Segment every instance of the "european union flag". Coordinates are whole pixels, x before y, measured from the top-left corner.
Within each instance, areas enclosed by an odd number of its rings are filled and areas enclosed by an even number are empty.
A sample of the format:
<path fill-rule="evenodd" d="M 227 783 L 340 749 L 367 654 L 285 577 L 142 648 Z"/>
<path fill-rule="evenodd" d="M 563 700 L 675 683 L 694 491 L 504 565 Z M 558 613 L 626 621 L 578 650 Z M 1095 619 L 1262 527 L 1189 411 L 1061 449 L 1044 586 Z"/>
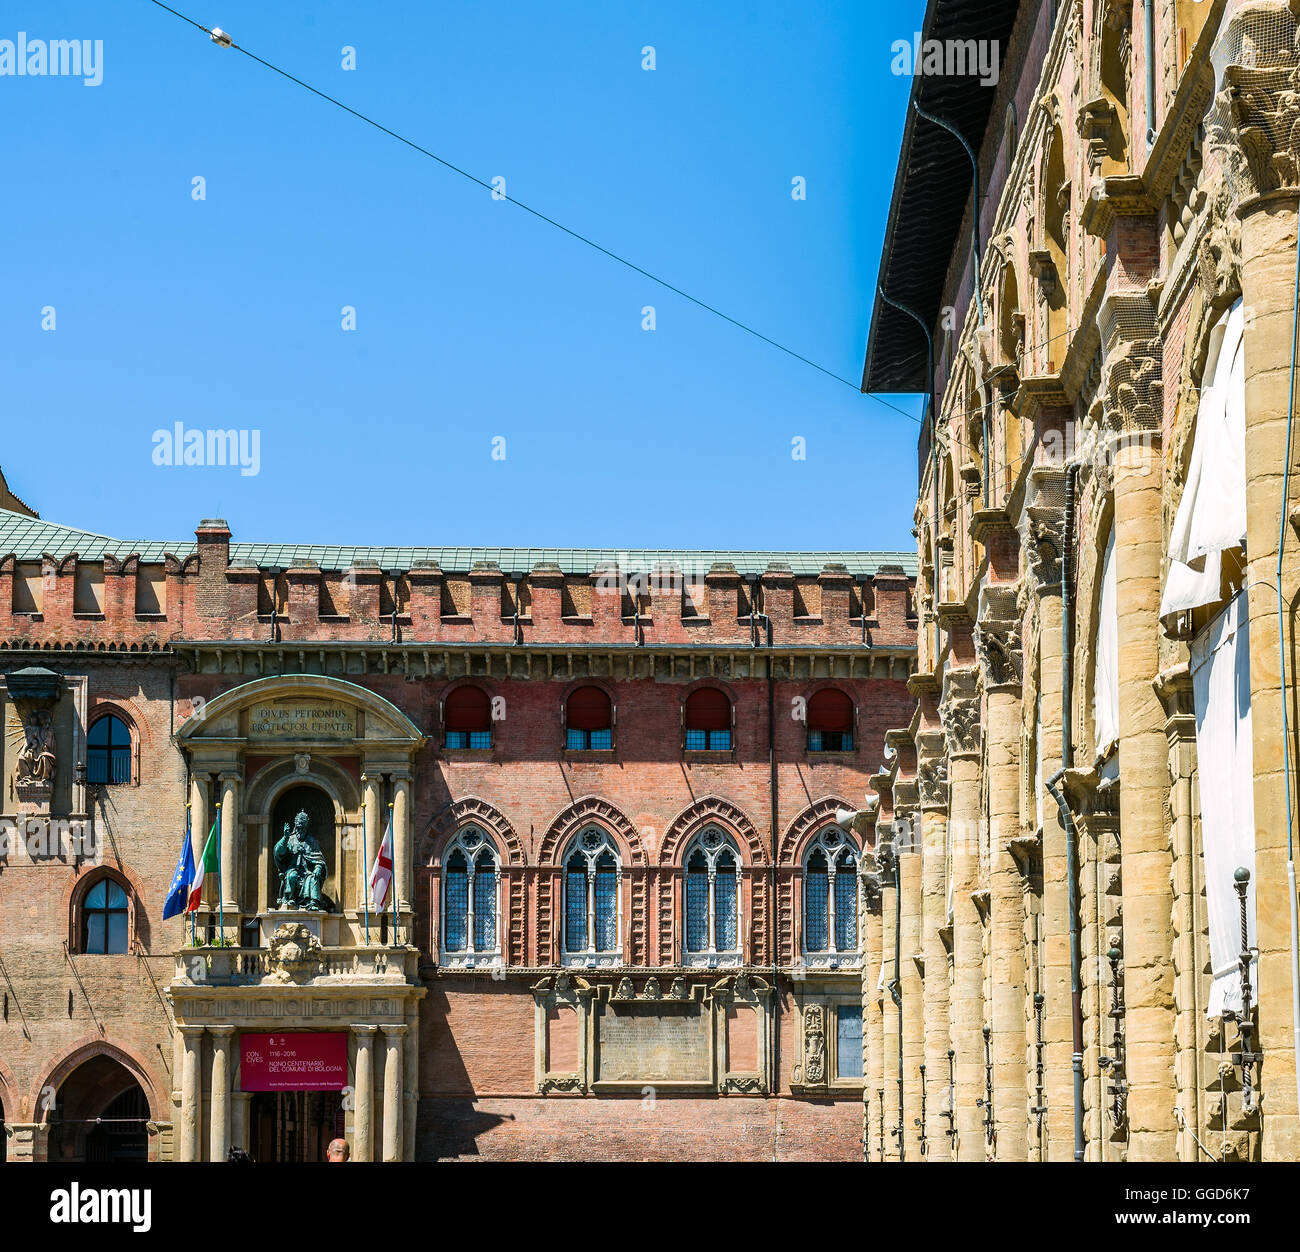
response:
<path fill-rule="evenodd" d="M 166 919 L 185 912 L 195 871 L 190 832 L 187 824 L 183 846 L 164 906 L 162 917 Z"/>

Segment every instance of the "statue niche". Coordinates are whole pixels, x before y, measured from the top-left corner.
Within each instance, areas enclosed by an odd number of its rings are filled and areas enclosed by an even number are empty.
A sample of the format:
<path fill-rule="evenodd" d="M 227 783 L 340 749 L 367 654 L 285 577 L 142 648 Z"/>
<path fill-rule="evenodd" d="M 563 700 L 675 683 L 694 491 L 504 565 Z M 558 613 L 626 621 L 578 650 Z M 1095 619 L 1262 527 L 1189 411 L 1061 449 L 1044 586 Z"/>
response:
<path fill-rule="evenodd" d="M 336 906 L 325 890 L 330 870 L 325 847 L 332 845 L 333 813 L 328 799 L 313 788 L 298 787 L 288 793 L 277 806 L 272 831 L 279 827 L 281 833 L 271 849 L 277 877 L 276 908 L 332 913 Z"/>

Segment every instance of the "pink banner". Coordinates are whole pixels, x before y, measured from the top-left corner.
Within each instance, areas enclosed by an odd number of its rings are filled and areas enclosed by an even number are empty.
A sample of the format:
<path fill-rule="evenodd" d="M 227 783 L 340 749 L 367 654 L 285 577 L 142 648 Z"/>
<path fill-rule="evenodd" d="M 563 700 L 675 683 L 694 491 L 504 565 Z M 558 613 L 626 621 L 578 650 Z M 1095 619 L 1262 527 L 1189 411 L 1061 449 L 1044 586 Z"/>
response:
<path fill-rule="evenodd" d="M 246 1033 L 241 1035 L 241 1074 L 240 1089 L 244 1091 L 342 1091 L 347 1085 L 348 1032 L 291 1032 L 274 1034 Z"/>

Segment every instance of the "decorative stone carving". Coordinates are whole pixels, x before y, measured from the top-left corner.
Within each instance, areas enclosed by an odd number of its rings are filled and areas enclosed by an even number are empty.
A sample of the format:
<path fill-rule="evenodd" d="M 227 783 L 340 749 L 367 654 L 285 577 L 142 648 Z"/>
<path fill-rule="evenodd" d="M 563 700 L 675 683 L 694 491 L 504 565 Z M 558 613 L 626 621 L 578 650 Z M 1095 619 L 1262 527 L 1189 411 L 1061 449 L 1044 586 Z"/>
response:
<path fill-rule="evenodd" d="M 1206 134 L 1209 147 L 1219 154 L 1240 198 L 1300 186 L 1300 56 L 1296 48 L 1296 20 L 1287 4 L 1244 5 L 1226 26 L 1219 45 L 1227 51 L 1214 105 L 1207 120 Z"/>
<path fill-rule="evenodd" d="M 660 1000 L 663 998 L 659 982 L 656 977 L 649 978 L 644 986 L 641 998 L 647 1000 Z"/>
<path fill-rule="evenodd" d="M 938 729 L 928 729 L 916 734 L 915 744 L 917 759 L 915 783 L 918 804 L 925 809 L 945 808 L 948 800 L 947 788 L 948 776 L 947 745 L 943 731 Z"/>
<path fill-rule="evenodd" d="M 974 633 L 974 641 L 980 664 L 982 681 L 986 690 L 1012 686 L 1018 687 L 1022 681 L 1022 663 L 1020 625 L 1018 621 L 989 619 L 977 623 Z"/>
<path fill-rule="evenodd" d="M 20 719 L 22 739 L 17 755 L 14 784 L 19 801 L 44 805 L 50 801 L 58 768 L 54 712 L 62 687 L 62 679 L 59 674 L 44 667 L 34 666 L 11 672 L 6 679 L 6 686 Z"/>
<path fill-rule="evenodd" d="M 324 953 L 321 943 L 305 924 L 298 922 L 284 923 L 277 928 L 268 945 L 271 972 L 264 981 L 273 984 L 302 984 L 308 982 L 321 971 Z"/>
<path fill-rule="evenodd" d="M 949 669 L 944 676 L 944 693 L 939 706 L 939 714 L 943 724 L 949 756 L 973 755 L 979 751 L 979 695 L 977 685 L 977 670 L 973 669 Z"/>
<path fill-rule="evenodd" d="M 1240 221 L 1233 208 L 1231 188 L 1222 176 L 1216 176 L 1206 191 L 1207 211 L 1207 228 L 1197 248 L 1197 264 L 1201 282 L 1207 297 L 1216 303 L 1240 293 L 1241 235 Z"/>
<path fill-rule="evenodd" d="M 825 1009 L 820 1003 L 806 1006 L 803 1018 L 804 1048 L 802 1079 L 795 1075 L 795 1082 L 801 1081 L 809 1085 L 825 1083 L 826 1076 Z"/>
<path fill-rule="evenodd" d="M 688 996 L 687 988 L 683 978 L 677 977 L 673 981 L 667 994 L 667 999 L 675 1001 L 687 1000 Z"/>
<path fill-rule="evenodd" d="M 625 976 L 617 984 L 610 998 L 617 1001 L 635 999 L 635 993 L 631 979 Z"/>
<path fill-rule="evenodd" d="M 309 753 L 298 753 L 294 755 L 295 771 L 300 774 L 307 774 L 310 770 L 311 757 Z"/>
<path fill-rule="evenodd" d="M 1036 591 L 1041 592 L 1060 586 L 1062 574 L 1062 555 L 1064 535 L 1064 510 L 1060 507 L 1048 505 L 1028 507 L 1021 528 L 1021 546 L 1026 558 L 1029 575 Z"/>

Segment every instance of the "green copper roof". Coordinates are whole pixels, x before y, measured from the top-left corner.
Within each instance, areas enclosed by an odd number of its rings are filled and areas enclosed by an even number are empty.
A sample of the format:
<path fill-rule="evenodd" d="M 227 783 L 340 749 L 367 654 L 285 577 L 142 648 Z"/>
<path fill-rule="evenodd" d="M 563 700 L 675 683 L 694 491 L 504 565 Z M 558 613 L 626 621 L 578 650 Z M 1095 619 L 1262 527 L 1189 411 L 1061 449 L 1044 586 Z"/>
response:
<path fill-rule="evenodd" d="M 900 568 L 909 576 L 917 574 L 915 553 L 882 551 L 822 552 L 466 547 L 378 547 L 231 542 L 230 563 L 285 568 L 311 561 L 323 569 L 340 570 L 355 564 L 376 565 L 386 570 L 409 570 L 417 561 L 434 562 L 446 572 L 465 572 L 482 562 L 496 563 L 504 572 L 525 573 L 541 562 L 556 563 L 565 573 L 588 574 L 600 563 L 616 563 L 625 570 L 641 571 L 662 563 L 702 574 L 715 562 L 731 563 L 740 574 L 761 573 L 772 563 L 785 564 L 797 575 L 816 575 L 828 564 L 843 564 L 854 577 L 872 576 L 885 566 Z M 57 559 L 75 552 L 84 560 L 97 560 L 108 554 L 120 559 L 136 554 L 142 562 L 158 563 L 169 553 L 182 560 L 197 550 L 194 539 L 176 542 L 115 539 L 0 509 L 0 557 L 13 553 L 19 561 L 39 560 L 45 553 Z"/>

